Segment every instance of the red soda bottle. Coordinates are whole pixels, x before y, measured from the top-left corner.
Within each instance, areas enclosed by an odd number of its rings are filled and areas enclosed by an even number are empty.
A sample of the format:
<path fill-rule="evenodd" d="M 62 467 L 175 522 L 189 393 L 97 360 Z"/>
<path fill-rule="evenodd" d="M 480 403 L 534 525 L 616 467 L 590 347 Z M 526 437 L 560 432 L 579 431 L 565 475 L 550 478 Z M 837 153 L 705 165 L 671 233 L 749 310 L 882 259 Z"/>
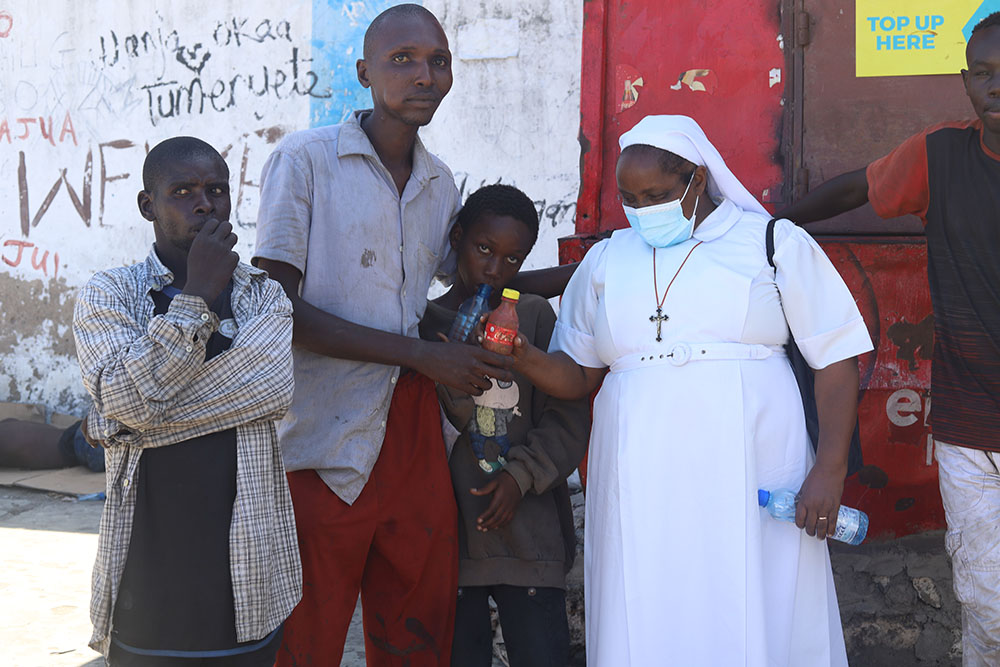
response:
<path fill-rule="evenodd" d="M 516 311 L 516 304 L 519 298 L 519 292 L 511 289 L 503 289 L 501 303 L 490 315 L 485 328 L 485 334 L 482 347 L 487 350 L 501 354 L 511 354 L 518 329 L 518 317 Z"/>

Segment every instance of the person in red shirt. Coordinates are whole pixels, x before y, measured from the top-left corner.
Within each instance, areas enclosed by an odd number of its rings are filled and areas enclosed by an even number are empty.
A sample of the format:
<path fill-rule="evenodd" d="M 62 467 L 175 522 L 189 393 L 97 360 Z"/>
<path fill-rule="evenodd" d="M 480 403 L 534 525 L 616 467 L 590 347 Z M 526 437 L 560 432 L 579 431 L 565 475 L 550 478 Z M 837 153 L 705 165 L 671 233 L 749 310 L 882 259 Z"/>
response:
<path fill-rule="evenodd" d="M 963 608 L 963 664 L 1000 666 L 1000 456 L 1000 145 L 1000 15 L 997 11 L 975 26 L 966 49 L 967 69 L 960 72 L 977 119 L 937 124 L 911 137 L 887 155 L 863 168 L 833 178 L 777 214 L 801 224 L 828 218 L 870 202 L 880 218 L 913 214 L 923 219 L 927 241 L 929 286 L 933 307 L 935 332 L 931 389 L 934 405 L 930 416 L 947 525 L 946 548 L 952 560 L 955 593 Z"/>

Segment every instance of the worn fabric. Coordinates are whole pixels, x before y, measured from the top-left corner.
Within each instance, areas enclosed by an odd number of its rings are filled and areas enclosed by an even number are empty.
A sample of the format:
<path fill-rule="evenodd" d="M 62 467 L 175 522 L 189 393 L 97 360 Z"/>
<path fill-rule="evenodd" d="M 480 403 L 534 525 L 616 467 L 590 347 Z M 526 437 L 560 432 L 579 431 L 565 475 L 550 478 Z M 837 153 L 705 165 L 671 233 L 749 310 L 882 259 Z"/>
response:
<path fill-rule="evenodd" d="M 496 603 L 504 644 L 511 667 L 566 667 L 569 660 L 569 632 L 564 588 L 551 588 L 496 585 L 491 586 L 461 587 L 458 592 L 455 631 L 451 661 L 452 667 L 490 667 L 493 663 L 493 632 L 490 615 L 489 597 Z"/>
<path fill-rule="evenodd" d="M 91 614 L 95 629 L 90 645 L 106 654 L 112 615 L 128 550 L 136 498 L 134 484 L 143 450 L 170 445 L 231 428 L 236 428 L 237 452 L 236 497 L 228 536 L 238 642 L 253 641 L 266 636 L 285 619 L 300 597 L 301 575 L 292 508 L 273 421 L 282 417 L 291 399 L 293 383 L 291 364 L 291 307 L 280 286 L 259 270 L 241 263 L 234 272 L 231 305 L 238 330 L 229 350 L 205 362 L 206 343 L 220 323 L 202 299 L 182 294 L 175 297 L 165 315 L 155 315 L 150 291 L 160 291 L 174 279 L 152 250 L 143 263 L 98 273 L 81 291 L 76 305 L 73 328 L 84 386 L 95 403 L 88 416 L 88 431 L 106 443 L 107 487 L 94 572 Z"/>
<path fill-rule="evenodd" d="M 962 607 L 963 666 L 968 667 L 992 667 L 1000 664 L 1000 467 L 1000 454 L 935 441 L 935 455 L 938 465 L 940 489 L 947 522 L 946 549 L 952 561 L 954 592 Z"/>
<path fill-rule="evenodd" d="M 401 197 L 388 170 L 384 167 L 358 121 L 366 112 L 358 112 L 341 124 L 293 133 L 284 139 L 264 165 L 254 262 L 263 258 L 288 263 L 302 272 L 300 294 L 306 302 L 350 322 L 406 336 L 415 336 L 433 277 L 454 271 L 454 258 L 446 236 L 461 201 L 450 170 L 416 139 L 412 172 Z M 296 347 L 294 353 L 296 386 L 292 406 L 278 427 L 287 470 L 315 469 L 334 492 L 349 504 L 358 497 L 377 459 L 385 431 L 388 407 L 399 372 L 396 367 L 328 357 Z"/>
<path fill-rule="evenodd" d="M 1000 289 L 1000 156 L 987 149 L 982 139 L 981 120 L 937 124 L 909 138 L 888 155 L 870 164 L 866 173 L 869 186 L 869 198 L 877 214 L 884 218 L 913 214 L 924 220 L 928 257 L 928 280 L 934 316 L 934 345 L 932 359 L 931 392 L 934 401 L 929 420 L 935 437 L 952 444 L 1000 452 Z"/>
<path fill-rule="evenodd" d="M 434 386 L 429 379 L 412 372 L 401 376 L 389 410 L 385 441 L 370 478 L 360 496 L 348 506 L 311 469 L 288 473 L 298 525 L 305 583 L 302 600 L 285 625 L 285 638 L 276 663 L 280 667 L 340 664 L 346 635 L 360 591 L 362 603 L 367 665 L 420 667 L 447 665 L 452 638 L 457 578 L 456 511 L 447 468 Z"/>
<path fill-rule="evenodd" d="M 441 385 L 437 388 L 443 409 L 451 424 L 462 433 L 452 450 L 449 463 L 459 511 L 459 586 L 508 585 L 565 588 L 565 574 L 572 564 L 577 546 L 566 478 L 577 467 L 586 451 L 590 419 L 589 400 L 567 401 L 553 398 L 536 389 L 524 376 L 514 372 L 514 383 L 508 387 L 498 385 L 476 398 Z M 479 432 L 485 439 L 486 461 L 496 461 L 501 451 L 495 439 L 505 436 L 510 445 L 504 470 L 515 478 L 523 496 L 509 525 L 484 533 L 476 530 L 476 520 L 488 508 L 492 496 L 474 496 L 468 490 L 482 487 L 499 472 L 489 476 L 479 467 L 472 439 Z M 521 336 L 542 349 L 547 349 L 556 317 L 549 303 L 539 296 L 524 294 L 516 306 Z M 446 333 L 457 313 L 431 301 L 420 327 L 422 338 L 435 341 L 437 332 Z"/>
<path fill-rule="evenodd" d="M 588 468 L 585 566 L 588 665 L 660 664 L 666 646 L 674 664 L 759 666 L 846 665 L 846 655 L 827 546 L 791 524 L 774 520 L 756 504 L 757 489 L 799 488 L 813 462 L 797 385 L 782 347 L 791 332 L 809 364 L 817 369 L 873 349 L 864 322 L 844 281 L 813 239 L 785 219 L 775 227 L 775 271 L 768 265 L 765 248 L 767 216 L 745 212 L 725 200 L 695 229 L 695 239 L 655 252 L 660 287 L 677 277 L 663 305 L 662 343 L 656 341 L 653 252 L 632 229 L 621 230 L 589 251 L 567 287 L 550 350 L 562 350 L 584 367 L 611 368 L 595 400 Z M 699 245 L 678 274 L 681 263 L 698 241 Z"/>

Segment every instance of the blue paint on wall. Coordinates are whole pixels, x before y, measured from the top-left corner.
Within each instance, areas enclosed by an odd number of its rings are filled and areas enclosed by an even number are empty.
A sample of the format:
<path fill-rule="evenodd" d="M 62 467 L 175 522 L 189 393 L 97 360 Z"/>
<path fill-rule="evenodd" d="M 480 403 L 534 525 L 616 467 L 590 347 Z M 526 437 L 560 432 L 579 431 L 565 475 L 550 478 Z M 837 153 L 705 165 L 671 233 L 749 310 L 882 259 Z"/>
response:
<path fill-rule="evenodd" d="M 319 77 L 318 89 L 329 88 L 333 93 L 331 97 L 322 99 L 312 98 L 310 105 L 310 126 L 315 127 L 338 123 L 348 117 L 353 109 L 371 108 L 370 93 L 357 82 L 356 61 L 362 56 L 363 36 L 372 19 L 389 7 L 405 3 L 400 0 L 357 0 L 353 1 L 313 0 L 312 41 L 312 69 Z"/>
<path fill-rule="evenodd" d="M 963 33 L 967 42 L 970 38 L 973 28 L 982 20 L 992 13 L 1000 10 L 1000 0 L 984 0 L 980 6 L 972 16 L 963 29 Z"/>

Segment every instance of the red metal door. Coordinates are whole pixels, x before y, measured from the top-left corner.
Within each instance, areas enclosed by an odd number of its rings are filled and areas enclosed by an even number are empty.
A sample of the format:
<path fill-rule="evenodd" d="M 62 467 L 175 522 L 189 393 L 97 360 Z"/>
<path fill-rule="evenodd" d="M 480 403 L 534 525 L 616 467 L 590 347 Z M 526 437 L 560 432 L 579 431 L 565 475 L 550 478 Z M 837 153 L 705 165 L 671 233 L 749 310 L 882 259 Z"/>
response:
<path fill-rule="evenodd" d="M 581 112 L 582 188 L 578 208 L 578 234 L 591 234 L 625 225 L 613 176 L 619 136 L 648 114 L 685 114 L 696 118 L 726 158 L 728 165 L 753 194 L 763 201 L 780 201 L 783 176 L 777 141 L 782 133 L 785 56 L 782 47 L 779 3 L 720 0 L 709 5 L 691 0 L 666 3 L 656 0 L 590 0 L 585 3 Z"/>

